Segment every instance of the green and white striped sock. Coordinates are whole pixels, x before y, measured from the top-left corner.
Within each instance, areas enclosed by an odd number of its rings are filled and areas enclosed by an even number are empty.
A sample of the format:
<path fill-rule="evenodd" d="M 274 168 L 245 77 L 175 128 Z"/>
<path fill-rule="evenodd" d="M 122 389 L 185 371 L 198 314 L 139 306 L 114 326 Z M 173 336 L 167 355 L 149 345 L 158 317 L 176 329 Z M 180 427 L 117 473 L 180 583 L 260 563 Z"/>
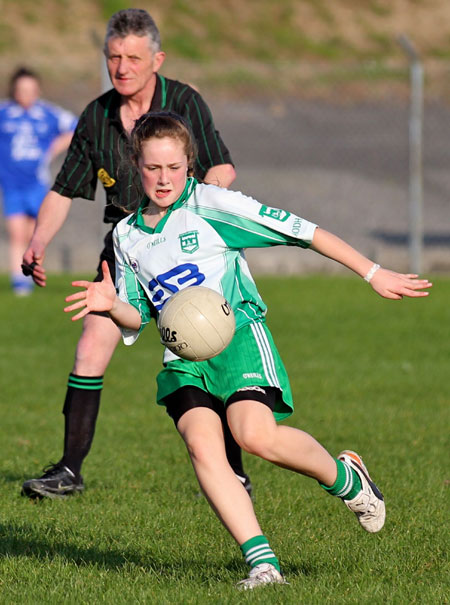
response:
<path fill-rule="evenodd" d="M 336 459 L 335 460 L 337 467 L 337 477 L 335 483 L 331 486 L 327 486 L 323 484 L 319 484 L 330 494 L 347 500 L 351 500 L 358 495 L 362 488 L 361 481 L 356 472 L 346 463 L 340 460 Z"/>
<path fill-rule="evenodd" d="M 263 534 L 252 538 L 243 543 L 240 547 L 246 561 L 252 568 L 262 563 L 269 563 L 275 566 L 280 573 L 280 567 L 279 562 L 269 545 L 267 538 Z"/>

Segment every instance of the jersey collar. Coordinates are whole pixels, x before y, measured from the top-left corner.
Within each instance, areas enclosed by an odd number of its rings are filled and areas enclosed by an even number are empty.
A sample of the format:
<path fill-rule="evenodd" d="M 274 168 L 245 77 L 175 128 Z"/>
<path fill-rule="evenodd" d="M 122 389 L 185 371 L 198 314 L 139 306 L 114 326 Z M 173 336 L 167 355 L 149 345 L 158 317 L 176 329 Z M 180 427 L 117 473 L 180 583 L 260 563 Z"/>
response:
<path fill-rule="evenodd" d="M 185 187 L 179 198 L 168 208 L 167 212 L 164 216 L 158 223 L 155 228 L 148 227 L 144 222 L 143 211 L 148 204 L 148 197 L 146 196 L 142 201 L 140 206 L 135 214 L 133 214 L 127 222 L 131 225 L 133 224 L 138 228 L 147 233 L 160 233 L 163 229 L 171 213 L 183 205 L 191 195 L 198 183 L 196 179 L 192 177 L 188 177 Z"/>
<path fill-rule="evenodd" d="M 165 110 L 166 106 L 167 98 L 167 86 L 165 78 L 161 75 L 157 73 L 156 76 L 156 81 L 154 93 L 152 98 L 150 107 L 149 111 L 158 111 Z"/>

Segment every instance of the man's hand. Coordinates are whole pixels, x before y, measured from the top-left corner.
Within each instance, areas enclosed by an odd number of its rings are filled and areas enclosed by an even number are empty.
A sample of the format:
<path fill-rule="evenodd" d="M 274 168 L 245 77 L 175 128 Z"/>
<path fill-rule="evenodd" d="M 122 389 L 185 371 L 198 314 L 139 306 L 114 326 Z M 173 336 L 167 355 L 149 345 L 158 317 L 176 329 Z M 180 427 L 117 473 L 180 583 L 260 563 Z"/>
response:
<path fill-rule="evenodd" d="M 35 283 L 41 287 L 46 287 L 46 273 L 43 264 L 46 248 L 53 238 L 63 225 L 71 206 L 72 200 L 51 190 L 47 194 L 44 199 L 40 208 L 32 238 L 24 254 L 23 258 L 22 271 L 26 274 L 31 274 Z"/>
<path fill-rule="evenodd" d="M 44 257 L 44 247 L 34 244 L 32 240 L 24 254 L 22 265 L 21 265 L 23 274 L 27 276 L 31 275 L 34 282 L 41 287 L 46 287 L 46 272 L 42 265 Z"/>

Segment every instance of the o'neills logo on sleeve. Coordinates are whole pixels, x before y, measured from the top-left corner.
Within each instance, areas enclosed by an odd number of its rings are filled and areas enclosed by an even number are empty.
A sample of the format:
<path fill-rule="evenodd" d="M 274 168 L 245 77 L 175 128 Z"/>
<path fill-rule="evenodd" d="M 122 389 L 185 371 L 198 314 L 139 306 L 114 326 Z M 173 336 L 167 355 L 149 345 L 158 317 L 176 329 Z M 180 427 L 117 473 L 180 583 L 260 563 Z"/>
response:
<path fill-rule="evenodd" d="M 259 212 L 260 216 L 266 216 L 278 221 L 283 222 L 287 220 L 290 215 L 288 211 L 281 209 L 277 208 L 269 207 L 265 205 L 262 205 Z"/>
<path fill-rule="evenodd" d="M 108 174 L 108 173 L 104 168 L 100 168 L 97 173 L 98 178 L 105 188 L 112 187 L 116 182 L 117 181 Z"/>

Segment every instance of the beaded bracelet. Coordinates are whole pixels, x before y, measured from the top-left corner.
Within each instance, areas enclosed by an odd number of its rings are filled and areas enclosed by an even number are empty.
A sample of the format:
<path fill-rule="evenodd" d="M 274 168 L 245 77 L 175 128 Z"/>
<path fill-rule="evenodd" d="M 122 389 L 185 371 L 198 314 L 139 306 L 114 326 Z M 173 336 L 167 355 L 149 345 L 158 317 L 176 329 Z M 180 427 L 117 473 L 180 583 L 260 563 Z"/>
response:
<path fill-rule="evenodd" d="M 380 265 L 376 263 L 374 263 L 368 272 L 363 279 L 367 282 L 370 283 L 371 280 L 378 269 L 380 269 Z"/>

